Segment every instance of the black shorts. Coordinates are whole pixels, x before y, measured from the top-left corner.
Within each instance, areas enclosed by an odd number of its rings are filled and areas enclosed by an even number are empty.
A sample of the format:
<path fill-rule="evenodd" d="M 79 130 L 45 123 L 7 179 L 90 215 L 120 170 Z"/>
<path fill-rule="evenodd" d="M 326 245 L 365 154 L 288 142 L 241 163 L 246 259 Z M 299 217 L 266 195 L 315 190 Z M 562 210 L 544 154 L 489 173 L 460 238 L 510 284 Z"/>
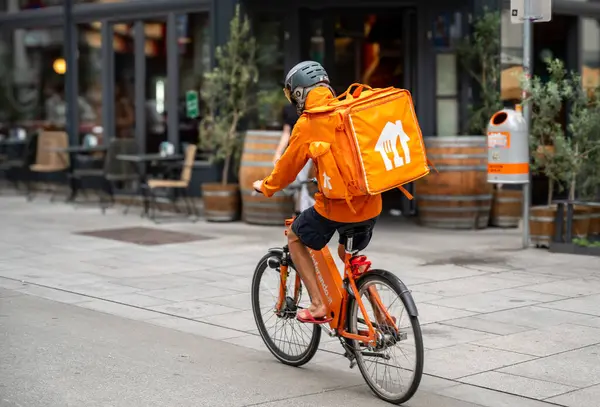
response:
<path fill-rule="evenodd" d="M 314 250 L 320 250 L 324 248 L 331 239 L 336 231 L 340 232 L 339 243 L 345 245 L 346 239 L 343 233 L 344 229 L 360 226 L 368 226 L 367 230 L 363 233 L 355 234 L 353 238 L 353 250 L 362 251 L 368 246 L 372 236 L 372 230 L 375 225 L 377 218 L 370 219 L 364 222 L 352 223 L 345 223 L 332 221 L 322 216 L 312 207 L 299 214 L 294 221 L 291 227 L 292 231 L 296 234 L 301 242 L 306 246 Z"/>

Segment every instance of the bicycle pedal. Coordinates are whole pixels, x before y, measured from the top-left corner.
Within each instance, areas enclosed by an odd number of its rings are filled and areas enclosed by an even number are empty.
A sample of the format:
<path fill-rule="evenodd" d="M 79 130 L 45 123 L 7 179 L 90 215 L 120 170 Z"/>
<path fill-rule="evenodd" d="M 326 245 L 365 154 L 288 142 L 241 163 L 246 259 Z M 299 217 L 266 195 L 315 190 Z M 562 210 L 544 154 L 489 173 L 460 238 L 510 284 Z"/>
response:
<path fill-rule="evenodd" d="M 352 360 L 350 362 L 349 368 L 352 369 L 357 365 L 356 359 Z"/>

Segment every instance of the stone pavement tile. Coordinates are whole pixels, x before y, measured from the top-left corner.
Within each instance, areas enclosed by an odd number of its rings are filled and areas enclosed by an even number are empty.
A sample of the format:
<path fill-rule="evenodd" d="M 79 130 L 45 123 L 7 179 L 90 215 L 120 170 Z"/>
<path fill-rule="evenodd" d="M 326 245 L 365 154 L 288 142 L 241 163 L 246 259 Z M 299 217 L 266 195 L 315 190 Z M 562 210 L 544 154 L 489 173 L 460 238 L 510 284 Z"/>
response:
<path fill-rule="evenodd" d="M 600 384 L 583 389 L 546 399 L 546 401 L 570 407 L 594 407 L 600 405 Z"/>
<path fill-rule="evenodd" d="M 258 261 L 258 258 L 255 262 L 248 262 L 239 264 L 234 266 L 223 267 L 219 266 L 212 269 L 210 271 L 218 274 L 222 273 L 225 275 L 227 275 L 239 277 L 252 278 Z"/>
<path fill-rule="evenodd" d="M 169 304 L 147 307 L 150 309 L 176 316 L 193 319 L 210 316 L 231 313 L 229 312 L 239 311 L 234 308 L 210 303 L 205 301 L 197 300 L 192 300 L 190 301 L 175 302 Z"/>
<path fill-rule="evenodd" d="M 75 294 L 61 290 L 57 289 L 49 288 L 33 285 L 27 285 L 19 290 L 19 291 L 25 294 L 36 296 L 55 301 L 70 304 L 75 304 L 83 302 L 90 301 L 90 298 L 84 295 Z"/>
<path fill-rule="evenodd" d="M 204 299 L 203 301 L 216 304 L 222 305 L 240 310 L 250 310 L 252 306 L 251 301 L 251 295 L 252 294 L 248 293 L 236 294 L 217 297 Z"/>
<path fill-rule="evenodd" d="M 453 380 L 449 380 L 426 374 L 423 374 L 419 387 L 419 391 L 428 391 L 433 392 L 458 385 L 459 383 Z"/>
<path fill-rule="evenodd" d="M 68 290 L 72 292 L 100 298 L 107 296 L 121 294 L 130 293 L 135 292 L 140 290 L 136 288 L 129 287 L 113 284 L 106 282 L 97 282 L 95 283 L 82 285 L 70 286 L 69 285 Z"/>
<path fill-rule="evenodd" d="M 600 293 L 600 279 L 582 279 L 572 279 L 543 284 L 531 285 L 527 287 L 528 290 L 571 297 L 591 295 Z"/>
<path fill-rule="evenodd" d="M 199 322 L 181 318 L 169 316 L 163 316 L 163 317 L 146 320 L 145 322 L 164 327 L 209 338 L 211 339 L 220 340 L 245 336 L 245 333 L 229 329 L 214 326 Z"/>
<path fill-rule="evenodd" d="M 410 269 L 408 272 L 415 275 L 415 276 L 434 281 L 439 281 L 480 275 L 487 274 L 486 271 L 475 270 L 455 265 L 422 265 Z"/>
<path fill-rule="evenodd" d="M 526 270 L 514 270 L 510 271 L 506 271 L 497 273 L 492 276 L 499 278 L 504 278 L 512 280 L 522 281 L 526 283 L 534 284 L 538 284 L 547 283 L 570 278 L 563 276 L 553 276 L 530 271 Z"/>
<path fill-rule="evenodd" d="M 405 272 L 399 271 L 401 272 L 392 271 L 388 268 L 384 268 L 385 270 L 389 270 L 395 275 L 408 287 L 413 287 L 417 286 L 421 284 L 434 282 L 434 280 L 426 279 L 416 275 L 416 273 Z"/>
<path fill-rule="evenodd" d="M 600 317 L 600 294 L 581 297 L 563 300 L 541 305 L 543 307 L 554 309 L 598 316 Z"/>
<path fill-rule="evenodd" d="M 219 325 L 228 328 L 235 329 L 241 331 L 249 331 L 257 328 L 253 313 L 251 310 L 247 311 L 236 311 L 217 315 L 198 318 L 199 321 L 208 322 L 212 324 Z"/>
<path fill-rule="evenodd" d="M 486 276 L 478 276 L 461 278 L 450 280 L 418 285 L 418 291 L 427 292 L 444 296 L 456 296 L 472 294 L 510 288 L 527 285 L 520 281 L 504 279 L 485 275 Z"/>
<path fill-rule="evenodd" d="M 421 292 L 417 290 L 410 290 L 410 287 L 409 289 L 414 300 L 417 304 L 433 301 L 445 298 L 445 297 L 439 295 L 428 293 Z"/>
<path fill-rule="evenodd" d="M 515 325 L 510 323 L 497 322 L 487 319 L 487 315 L 482 316 L 474 316 L 442 321 L 441 324 L 466 328 L 498 335 L 508 335 L 533 329 L 531 327 Z"/>
<path fill-rule="evenodd" d="M 236 337 L 222 340 L 225 342 L 240 346 L 247 348 L 265 352 L 269 352 L 262 338 L 259 335 L 248 334 Z M 269 353 L 269 356 L 275 358 Z"/>
<path fill-rule="evenodd" d="M 453 397 L 449 397 L 444 395 L 433 393 L 417 391 L 417 393 L 407 402 L 402 405 L 406 407 L 483 407 L 483 405 L 466 401 Z"/>
<path fill-rule="evenodd" d="M 501 290 L 493 292 L 493 294 L 498 295 L 505 296 L 510 298 L 519 299 L 541 303 L 544 303 L 568 298 L 568 297 L 551 294 L 544 293 L 528 290 L 525 288 L 513 288 L 509 289 Z"/>
<path fill-rule="evenodd" d="M 4 298 L 15 297 L 20 296 L 25 294 L 20 290 L 14 290 L 10 289 L 0 288 L 0 298 Z"/>
<path fill-rule="evenodd" d="M 426 303 L 417 303 L 417 309 L 419 313 L 419 321 L 421 325 L 464 317 L 475 315 L 474 313 L 462 310 L 455 309 Z"/>
<path fill-rule="evenodd" d="M 11 289 L 16 290 L 28 287 L 28 284 L 19 280 L 15 280 L 7 278 L 4 278 L 0 277 L 0 288 L 7 289 Z"/>
<path fill-rule="evenodd" d="M 542 401 L 535 400 L 495 391 L 464 384 L 440 390 L 436 393 L 449 397 L 473 403 L 485 407 L 550 407 L 550 405 Z M 446 406 L 441 404 L 439 406 Z"/>
<path fill-rule="evenodd" d="M 210 287 L 203 283 L 196 283 L 183 286 L 152 290 L 145 290 L 139 293 L 153 297 L 161 298 L 173 301 L 184 301 L 226 296 L 236 294 L 240 293 L 239 292 L 222 288 Z"/>
<path fill-rule="evenodd" d="M 541 400 L 578 389 L 573 387 L 545 381 L 532 379 L 498 372 L 491 371 L 463 378 L 459 380 L 465 383 L 503 392 Z"/>
<path fill-rule="evenodd" d="M 200 265 L 207 269 L 221 269 L 225 271 L 231 268 L 235 268 L 241 266 L 252 265 L 251 272 L 253 272 L 258 262 L 265 253 L 257 253 L 254 255 L 239 254 L 235 252 L 228 252 L 228 250 L 223 248 L 219 250 L 223 255 L 206 261 L 206 263 L 200 263 Z"/>
<path fill-rule="evenodd" d="M 487 292 L 485 293 L 481 293 L 441 299 L 427 302 L 430 304 L 437 305 L 469 311 L 477 313 L 485 313 L 521 307 L 535 304 L 538 302 L 529 300 L 512 298 L 506 296 L 498 295 L 494 292 Z"/>
<path fill-rule="evenodd" d="M 600 328 L 600 317 L 589 317 L 591 318 L 574 321 L 573 324 L 577 325 L 590 326 L 588 327 Z"/>
<path fill-rule="evenodd" d="M 85 302 L 77 303 L 77 306 L 102 312 L 130 319 L 142 321 L 157 318 L 158 314 L 155 312 L 144 309 L 134 307 L 115 303 L 113 302 L 101 300 L 93 300 Z"/>
<path fill-rule="evenodd" d="M 567 323 L 576 323 L 576 321 L 589 319 L 589 316 L 568 312 L 539 307 L 540 306 L 529 306 L 516 309 L 502 311 L 486 314 L 483 318 L 492 321 L 516 325 L 533 328 L 540 328 Z"/>
<path fill-rule="evenodd" d="M 53 275 L 46 274 L 41 276 L 37 276 L 33 274 L 23 276 L 24 280 L 41 285 L 66 289 L 70 290 L 72 287 L 88 285 L 102 284 L 106 282 L 106 278 L 92 274 L 84 273 L 76 273 L 70 274 L 60 273 L 56 273 Z"/>
<path fill-rule="evenodd" d="M 192 284 L 197 284 L 198 280 L 179 273 L 175 273 L 171 274 L 137 277 L 135 277 L 110 280 L 109 283 L 138 288 L 141 290 L 153 290 L 184 286 Z"/>
<path fill-rule="evenodd" d="M 595 385 L 600 383 L 600 350 L 600 345 L 596 345 L 526 362 L 500 369 L 498 369 L 499 372 L 511 374 L 540 380 L 544 380 L 580 388 Z"/>
<path fill-rule="evenodd" d="M 168 304 L 173 302 L 165 299 L 151 297 L 136 293 L 127 293 L 125 294 L 121 294 L 110 296 L 103 297 L 107 300 L 140 307 L 146 307 L 163 305 Z"/>
<path fill-rule="evenodd" d="M 220 272 L 220 270 L 216 269 L 206 269 L 202 268 L 197 270 L 178 273 L 179 275 L 196 279 L 203 282 L 213 282 L 231 279 L 231 275 Z"/>
<path fill-rule="evenodd" d="M 425 372 L 437 376 L 449 379 L 454 379 L 499 368 L 534 359 L 536 357 L 511 352 L 498 350 L 469 344 L 462 344 L 439 349 L 426 351 L 425 356 Z"/>
<path fill-rule="evenodd" d="M 206 283 L 206 286 L 221 288 L 233 291 L 237 291 L 241 293 L 248 293 L 251 291 L 252 277 L 238 277 L 234 278 L 224 279 L 220 281 Z"/>
<path fill-rule="evenodd" d="M 437 349 L 464 343 L 473 342 L 497 337 L 497 335 L 490 334 L 478 331 L 434 323 L 422 326 L 422 332 L 424 340 L 424 345 L 426 349 Z"/>

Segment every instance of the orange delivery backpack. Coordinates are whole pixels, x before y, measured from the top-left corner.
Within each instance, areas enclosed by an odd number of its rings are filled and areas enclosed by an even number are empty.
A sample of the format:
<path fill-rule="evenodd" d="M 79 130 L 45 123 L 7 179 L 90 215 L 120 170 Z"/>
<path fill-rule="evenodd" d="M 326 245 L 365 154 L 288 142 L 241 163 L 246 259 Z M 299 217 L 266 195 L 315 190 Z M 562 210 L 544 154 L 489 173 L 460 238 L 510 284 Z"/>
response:
<path fill-rule="evenodd" d="M 354 196 L 375 195 L 398 187 L 410 199 L 414 198 L 402 185 L 416 180 L 429 174 L 430 169 L 422 136 L 409 90 L 393 88 L 374 88 L 361 84 L 353 84 L 342 94 L 325 105 L 305 110 L 308 120 L 311 133 L 319 136 L 320 141 L 312 142 L 309 147 L 310 156 L 315 164 L 319 189 L 324 196 L 330 199 L 345 199 L 352 211 L 355 212 L 351 202 Z"/>

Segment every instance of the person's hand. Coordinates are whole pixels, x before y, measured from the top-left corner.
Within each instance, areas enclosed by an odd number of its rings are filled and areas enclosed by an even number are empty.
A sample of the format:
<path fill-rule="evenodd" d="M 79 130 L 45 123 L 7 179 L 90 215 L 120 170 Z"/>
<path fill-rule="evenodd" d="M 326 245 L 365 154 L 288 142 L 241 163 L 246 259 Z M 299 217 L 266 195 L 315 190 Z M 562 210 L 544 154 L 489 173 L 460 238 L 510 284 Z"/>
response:
<path fill-rule="evenodd" d="M 254 182 L 253 185 L 254 190 L 259 193 L 262 193 L 262 190 L 261 190 L 263 182 L 262 180 L 258 180 Z"/>

